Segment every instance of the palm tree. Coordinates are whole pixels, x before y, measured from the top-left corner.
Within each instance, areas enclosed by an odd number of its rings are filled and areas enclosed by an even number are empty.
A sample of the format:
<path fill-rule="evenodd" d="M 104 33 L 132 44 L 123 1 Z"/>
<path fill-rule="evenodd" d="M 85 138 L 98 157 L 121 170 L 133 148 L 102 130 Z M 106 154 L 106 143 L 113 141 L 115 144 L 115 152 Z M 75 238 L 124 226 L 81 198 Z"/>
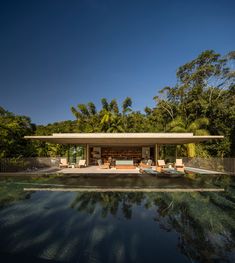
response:
<path fill-rule="evenodd" d="M 190 123 L 185 122 L 181 116 L 178 116 L 170 122 L 167 126 L 167 131 L 172 132 L 177 132 L 175 133 L 183 132 L 181 133 L 187 132 L 191 132 L 195 135 L 207 135 L 210 133 L 204 128 L 207 127 L 209 125 L 209 121 L 208 118 L 205 117 L 196 119 L 196 120 Z M 196 153 L 196 147 L 194 143 L 190 143 L 186 145 L 187 153 L 188 157 L 195 157 Z"/>
<path fill-rule="evenodd" d="M 107 132 L 114 133 L 120 133 L 124 132 L 124 130 L 122 126 L 122 119 L 121 121 L 120 117 L 114 115 L 113 117 L 112 115 L 112 120 L 110 124 L 110 126 L 107 131 Z"/>
<path fill-rule="evenodd" d="M 87 105 L 89 114 L 94 116 L 94 114 L 95 116 L 97 112 L 95 104 L 92 102 L 88 102 L 88 104 Z"/>
<path fill-rule="evenodd" d="M 113 114 L 111 111 L 106 110 L 102 110 L 101 116 L 102 114 L 100 125 L 101 123 L 101 130 L 105 132 L 107 131 L 109 127 L 111 122 L 112 122 Z"/>
<path fill-rule="evenodd" d="M 119 109 L 118 104 L 116 100 L 117 99 L 113 99 L 113 101 L 112 99 L 109 105 L 110 109 L 110 110 L 114 112 L 114 113 L 118 115 L 119 113 Z"/>
<path fill-rule="evenodd" d="M 87 104 L 78 104 L 77 106 L 77 110 L 75 107 L 71 107 L 71 110 L 73 114 L 76 118 L 78 122 L 78 127 L 80 132 L 93 132 L 97 131 L 98 118 L 96 108 L 94 104 L 95 103 L 90 102 L 86 105 Z"/>
<path fill-rule="evenodd" d="M 123 115 L 124 115 L 129 112 L 131 112 L 132 103 L 132 99 L 129 97 L 125 97 L 127 98 L 123 101 L 122 106 L 122 111 Z"/>
<path fill-rule="evenodd" d="M 126 132 L 130 131 L 128 129 L 128 115 L 130 114 L 127 114 L 132 112 L 132 99 L 129 97 L 125 97 L 127 98 L 123 101 L 122 106 L 122 116 L 123 128 L 125 132 Z"/>
<path fill-rule="evenodd" d="M 100 112 L 101 120 L 100 122 L 101 126 L 101 130 L 105 132 L 123 132 L 124 130 L 122 126 L 122 121 L 120 113 L 119 115 L 119 110 L 117 101 L 114 98 L 109 104 L 107 100 L 108 99 L 103 98 L 101 101 L 102 105 L 102 109 Z"/>
<path fill-rule="evenodd" d="M 101 100 L 102 106 L 102 110 L 104 110 L 109 111 L 110 107 L 109 108 L 109 104 L 106 98 L 102 98 Z"/>

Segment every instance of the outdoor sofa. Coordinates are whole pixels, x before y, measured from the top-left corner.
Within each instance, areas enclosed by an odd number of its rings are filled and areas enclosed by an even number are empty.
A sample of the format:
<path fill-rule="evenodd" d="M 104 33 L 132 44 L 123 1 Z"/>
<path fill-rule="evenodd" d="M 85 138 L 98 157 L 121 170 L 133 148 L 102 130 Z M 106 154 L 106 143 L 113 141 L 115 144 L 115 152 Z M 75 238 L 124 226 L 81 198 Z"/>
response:
<path fill-rule="evenodd" d="M 115 165 L 116 163 L 116 169 L 134 169 L 137 167 L 135 166 L 134 165 L 134 161 L 132 160 L 116 160 Z"/>

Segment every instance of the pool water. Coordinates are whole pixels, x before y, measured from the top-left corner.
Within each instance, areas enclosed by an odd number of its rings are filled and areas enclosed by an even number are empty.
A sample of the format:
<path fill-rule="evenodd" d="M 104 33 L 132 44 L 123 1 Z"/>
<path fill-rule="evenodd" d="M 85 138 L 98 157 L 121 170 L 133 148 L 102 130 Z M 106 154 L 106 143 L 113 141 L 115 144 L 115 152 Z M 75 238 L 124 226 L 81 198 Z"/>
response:
<path fill-rule="evenodd" d="M 0 177 L 0 262 L 113 262 L 235 262 L 235 182 L 234 177 L 224 176 L 196 176 L 192 178 L 168 179 L 158 179 L 154 177 L 104 178 L 93 178 L 89 177 L 75 178 L 59 178 L 53 176 L 42 178 L 18 177 Z M 23 191 L 28 187 L 44 187 L 42 186 L 57 187 L 122 187 L 148 187 L 197 188 L 198 186 L 208 188 L 224 188 L 226 192 L 158 193 L 126 192 L 77 192 Z"/>

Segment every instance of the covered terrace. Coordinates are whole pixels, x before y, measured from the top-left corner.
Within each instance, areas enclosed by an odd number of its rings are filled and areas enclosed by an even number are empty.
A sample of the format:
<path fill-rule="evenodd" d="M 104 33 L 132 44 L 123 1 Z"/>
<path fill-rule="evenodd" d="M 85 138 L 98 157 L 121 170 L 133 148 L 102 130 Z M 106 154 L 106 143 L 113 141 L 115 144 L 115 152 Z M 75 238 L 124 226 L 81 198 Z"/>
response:
<path fill-rule="evenodd" d="M 165 145 L 172 146 L 192 143 L 196 143 L 213 140 L 223 139 L 225 137 L 217 135 L 196 136 L 191 133 L 55 133 L 49 136 L 25 136 L 26 139 L 34 140 L 38 140 L 51 143 L 69 145 L 70 149 L 68 159 L 71 160 L 71 155 L 74 163 L 77 159 L 85 159 L 88 166 L 97 165 L 97 160 L 100 159 L 107 160 L 108 157 L 112 157 L 116 160 L 134 160 L 134 162 L 140 161 L 142 159 L 151 159 L 156 163 L 160 156 L 160 148 Z M 173 158 L 177 158 L 177 152 L 176 151 Z"/>

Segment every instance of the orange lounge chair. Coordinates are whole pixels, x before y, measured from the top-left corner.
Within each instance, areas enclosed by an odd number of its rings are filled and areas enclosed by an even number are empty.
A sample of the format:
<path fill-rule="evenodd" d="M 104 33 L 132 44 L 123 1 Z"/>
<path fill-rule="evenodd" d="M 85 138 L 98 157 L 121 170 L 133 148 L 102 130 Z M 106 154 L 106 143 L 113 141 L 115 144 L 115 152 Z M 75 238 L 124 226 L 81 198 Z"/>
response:
<path fill-rule="evenodd" d="M 157 160 L 156 169 L 156 171 L 161 172 L 162 172 L 162 171 L 165 167 L 166 165 L 164 160 Z"/>

